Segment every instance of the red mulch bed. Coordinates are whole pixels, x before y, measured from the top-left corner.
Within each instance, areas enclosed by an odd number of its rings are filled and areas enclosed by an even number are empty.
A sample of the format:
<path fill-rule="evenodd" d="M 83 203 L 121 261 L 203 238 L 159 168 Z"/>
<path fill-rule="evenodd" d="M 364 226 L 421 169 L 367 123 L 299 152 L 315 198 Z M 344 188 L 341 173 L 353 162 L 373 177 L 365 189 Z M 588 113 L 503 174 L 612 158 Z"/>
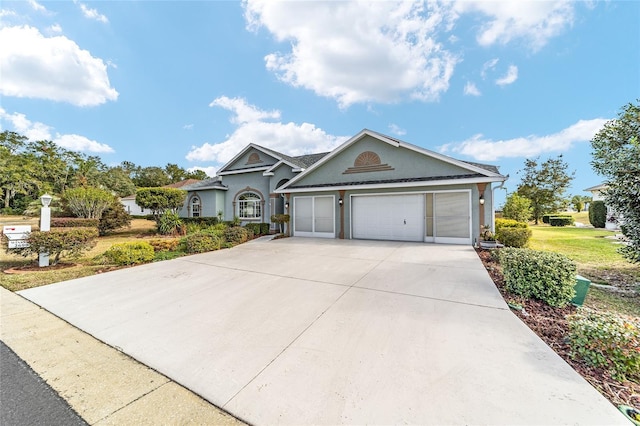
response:
<path fill-rule="evenodd" d="M 510 303 L 514 303 L 524 307 L 523 311 L 511 309 L 520 319 L 580 374 L 615 406 L 622 404 L 634 407 L 640 407 L 640 384 L 628 381 L 621 383 L 612 378 L 611 374 L 601 368 L 592 367 L 580 360 L 575 360 L 570 357 L 570 348 L 568 342 L 568 323 L 565 317 L 576 311 L 576 307 L 570 305 L 564 308 L 553 308 L 540 301 L 528 299 L 509 293 L 505 288 L 504 281 L 500 266 L 492 257 L 490 251 L 477 249 L 478 254 L 493 281 L 505 300 Z"/>

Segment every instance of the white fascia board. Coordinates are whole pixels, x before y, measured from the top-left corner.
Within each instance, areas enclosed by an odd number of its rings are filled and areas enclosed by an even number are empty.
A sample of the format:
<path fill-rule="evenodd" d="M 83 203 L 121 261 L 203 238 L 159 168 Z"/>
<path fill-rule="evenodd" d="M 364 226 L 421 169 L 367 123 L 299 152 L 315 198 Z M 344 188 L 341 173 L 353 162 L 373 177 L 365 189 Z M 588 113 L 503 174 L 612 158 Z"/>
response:
<path fill-rule="evenodd" d="M 274 191 L 276 193 L 289 193 L 312 192 L 319 192 L 345 190 L 347 191 L 365 189 L 388 189 L 395 188 L 418 187 L 467 184 L 482 183 L 501 182 L 507 180 L 503 177 L 477 177 L 479 178 L 456 179 L 410 182 L 388 183 L 353 185 L 349 185 L 320 187 L 298 188 L 287 189 L 283 187 Z"/>
<path fill-rule="evenodd" d="M 254 172 L 267 170 L 270 166 L 265 166 L 261 167 L 258 167 L 249 169 L 233 170 L 222 172 L 218 172 L 217 175 L 220 176 L 238 174 Z"/>
<path fill-rule="evenodd" d="M 375 132 L 373 132 L 367 129 L 364 129 L 343 143 L 321 159 L 306 169 L 294 170 L 304 172 L 293 178 L 282 187 L 284 189 L 302 178 L 306 173 L 316 169 L 337 155 L 351 145 L 366 135 L 368 135 L 396 147 L 400 146 L 399 142 L 393 140 L 385 137 Z"/>

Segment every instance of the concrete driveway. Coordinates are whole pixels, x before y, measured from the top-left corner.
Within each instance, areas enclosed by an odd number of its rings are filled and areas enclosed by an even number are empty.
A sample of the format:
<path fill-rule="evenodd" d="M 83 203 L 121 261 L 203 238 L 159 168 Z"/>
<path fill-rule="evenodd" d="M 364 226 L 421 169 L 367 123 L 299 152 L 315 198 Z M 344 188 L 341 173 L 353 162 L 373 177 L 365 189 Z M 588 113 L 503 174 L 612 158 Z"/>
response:
<path fill-rule="evenodd" d="M 23 296 L 105 342 L 116 347 L 249 423 L 265 424 L 627 424 L 623 416 L 510 312 L 471 247 L 411 243 L 290 238 L 272 241 L 257 240 L 234 248 L 121 270 L 19 292 Z"/>

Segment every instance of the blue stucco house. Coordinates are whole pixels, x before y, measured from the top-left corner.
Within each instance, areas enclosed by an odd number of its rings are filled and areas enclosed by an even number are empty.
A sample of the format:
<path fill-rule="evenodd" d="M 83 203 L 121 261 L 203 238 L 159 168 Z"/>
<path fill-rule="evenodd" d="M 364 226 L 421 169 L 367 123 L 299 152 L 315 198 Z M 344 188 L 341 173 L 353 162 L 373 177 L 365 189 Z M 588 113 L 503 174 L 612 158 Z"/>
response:
<path fill-rule="evenodd" d="M 463 244 L 474 244 L 483 226 L 494 222 L 493 189 L 503 184 L 506 179 L 495 166 L 458 160 L 370 130 L 364 129 L 331 152 L 291 157 L 256 144 L 249 144 L 217 172 L 218 177 L 182 187 L 189 192 L 181 213 L 183 217 L 206 216 L 222 216 L 226 221 L 238 216 L 242 222 L 270 222 L 271 214 L 288 213 L 292 217 L 287 232 L 291 236 L 412 241 Z"/>

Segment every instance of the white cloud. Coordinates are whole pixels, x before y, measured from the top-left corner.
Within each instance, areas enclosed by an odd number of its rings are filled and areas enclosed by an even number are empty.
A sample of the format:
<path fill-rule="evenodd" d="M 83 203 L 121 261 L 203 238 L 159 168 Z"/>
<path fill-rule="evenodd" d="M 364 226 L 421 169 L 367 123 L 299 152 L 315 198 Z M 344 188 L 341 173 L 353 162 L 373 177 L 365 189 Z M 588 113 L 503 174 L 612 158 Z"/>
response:
<path fill-rule="evenodd" d="M 37 2 L 38 1 L 32 0 L 27 1 L 32 8 L 32 9 L 38 12 L 47 12 L 47 9 L 42 5 Z"/>
<path fill-rule="evenodd" d="M 493 70 L 496 66 L 499 61 L 498 57 L 484 63 L 482 68 L 481 75 L 483 79 L 485 79 L 489 70 Z"/>
<path fill-rule="evenodd" d="M 523 39 L 535 51 L 543 47 L 551 38 L 560 34 L 573 24 L 575 10 L 573 2 L 564 0 L 544 1 L 535 0 L 471 1 L 462 0 L 456 2 L 455 9 L 457 13 L 479 13 L 489 20 L 481 24 L 477 39 L 478 43 L 483 46 L 490 46 L 496 44 L 506 44 L 516 39 Z"/>
<path fill-rule="evenodd" d="M 513 65 L 510 65 L 508 69 L 506 74 L 502 77 L 496 80 L 496 84 L 501 86 L 508 85 L 513 83 L 517 80 L 518 76 L 518 70 L 517 66 Z"/>
<path fill-rule="evenodd" d="M 89 7 L 82 3 L 76 2 L 79 6 L 85 18 L 96 20 L 103 23 L 107 23 L 109 22 L 108 18 L 104 15 L 99 13 L 96 9 L 89 8 Z"/>
<path fill-rule="evenodd" d="M 8 114 L 3 108 L 0 108 L 0 119 L 11 123 L 13 129 L 18 133 L 27 137 L 30 141 L 47 140 L 52 140 L 52 127 L 40 122 L 33 122 L 27 118 L 25 114 L 19 113 Z M 66 134 L 62 135 L 58 133 L 52 141 L 60 146 L 73 151 L 83 151 L 101 153 L 111 153 L 115 151 L 109 146 L 76 134 Z"/>
<path fill-rule="evenodd" d="M 25 136 L 31 141 L 42 140 L 51 140 L 51 127 L 39 122 L 33 122 L 28 119 L 25 114 L 17 113 L 9 114 L 2 108 L 0 108 L 0 119 L 5 120 L 11 123 L 14 130 L 18 133 Z"/>
<path fill-rule="evenodd" d="M 257 121 L 264 119 L 280 119 L 280 112 L 275 110 L 273 111 L 263 111 L 254 106 L 249 104 L 243 98 L 229 98 L 225 96 L 222 96 L 212 101 L 208 106 L 213 107 L 218 106 L 230 111 L 234 112 L 234 116 L 230 119 L 232 123 L 240 124 Z"/>
<path fill-rule="evenodd" d="M 232 134 L 227 136 L 227 140 L 217 143 L 205 143 L 199 147 L 193 146 L 186 156 L 188 161 L 210 161 L 220 164 L 226 163 L 249 143 L 255 143 L 290 156 L 294 156 L 331 150 L 349 138 L 330 135 L 323 130 L 310 123 L 297 124 L 292 122 L 287 123 L 263 121 L 267 119 L 280 119 L 280 111 L 263 111 L 241 98 L 234 98 L 220 97 L 212 102 L 210 106 L 219 106 L 235 113 L 229 121 L 238 125 Z"/>
<path fill-rule="evenodd" d="M 74 134 L 67 134 L 63 135 L 57 134 L 53 142 L 62 147 L 74 151 L 83 151 L 99 153 L 113 153 L 114 151 L 109 145 L 103 144 L 80 135 Z"/>
<path fill-rule="evenodd" d="M 194 128 L 194 124 L 187 124 L 183 126 L 183 129 L 186 130 L 192 130 Z"/>
<path fill-rule="evenodd" d="M 56 24 L 51 25 L 48 29 L 49 33 L 53 33 L 57 34 L 62 33 L 62 29 L 61 25 L 60 25 L 56 23 Z"/>
<path fill-rule="evenodd" d="M 511 139 L 495 141 L 485 138 L 480 133 L 463 142 L 447 144 L 439 148 L 440 152 L 451 152 L 468 156 L 480 161 L 494 161 L 501 158 L 524 157 L 534 157 L 543 153 L 552 152 L 563 152 L 569 150 L 574 143 L 586 142 L 591 140 L 594 136 L 604 125 L 609 120 L 598 118 L 589 120 L 581 120 L 565 129 L 553 134 L 542 136 L 533 135 Z"/>
<path fill-rule="evenodd" d="M 450 78 L 459 59 L 452 53 L 444 49 L 437 38 L 441 36 L 446 39 L 448 35 L 443 33 L 451 29 L 453 16 L 450 3 L 394 1 L 374 2 L 363 1 L 345 2 L 288 2 L 261 0 L 247 0 L 243 3 L 248 28 L 254 30 L 264 26 L 278 41 L 292 44 L 289 52 L 274 52 L 265 57 L 266 67 L 286 83 L 314 91 L 318 95 L 335 99 L 342 108 L 357 103 L 375 102 L 390 103 L 407 96 L 418 100 L 433 101 L 448 90 Z"/>
<path fill-rule="evenodd" d="M 197 170 L 201 170 L 205 172 L 207 176 L 212 178 L 216 176 L 216 167 L 210 166 L 209 167 L 193 166 L 195 167 L 187 168 L 188 173 L 189 172 L 193 172 Z"/>
<path fill-rule="evenodd" d="M 482 94 L 481 93 L 475 84 L 471 82 L 467 82 L 465 85 L 464 90 L 464 94 L 467 95 L 475 96 L 479 96 Z"/>
<path fill-rule="evenodd" d="M 393 123 L 388 126 L 391 133 L 398 136 L 402 136 L 406 134 L 406 130 L 401 128 L 395 124 L 394 125 Z"/>
<path fill-rule="evenodd" d="M 87 50 L 83 50 L 73 41 L 63 36 L 45 37 L 35 28 L 28 26 L 0 27 L 0 45 L 4 46 L 0 51 L 0 61 L 3 65 L 0 83 L 0 93 L 5 96 L 47 99 L 67 102 L 79 106 L 95 106 L 118 98 L 118 92 L 110 86 L 105 64 L 101 59 L 93 57 Z"/>

